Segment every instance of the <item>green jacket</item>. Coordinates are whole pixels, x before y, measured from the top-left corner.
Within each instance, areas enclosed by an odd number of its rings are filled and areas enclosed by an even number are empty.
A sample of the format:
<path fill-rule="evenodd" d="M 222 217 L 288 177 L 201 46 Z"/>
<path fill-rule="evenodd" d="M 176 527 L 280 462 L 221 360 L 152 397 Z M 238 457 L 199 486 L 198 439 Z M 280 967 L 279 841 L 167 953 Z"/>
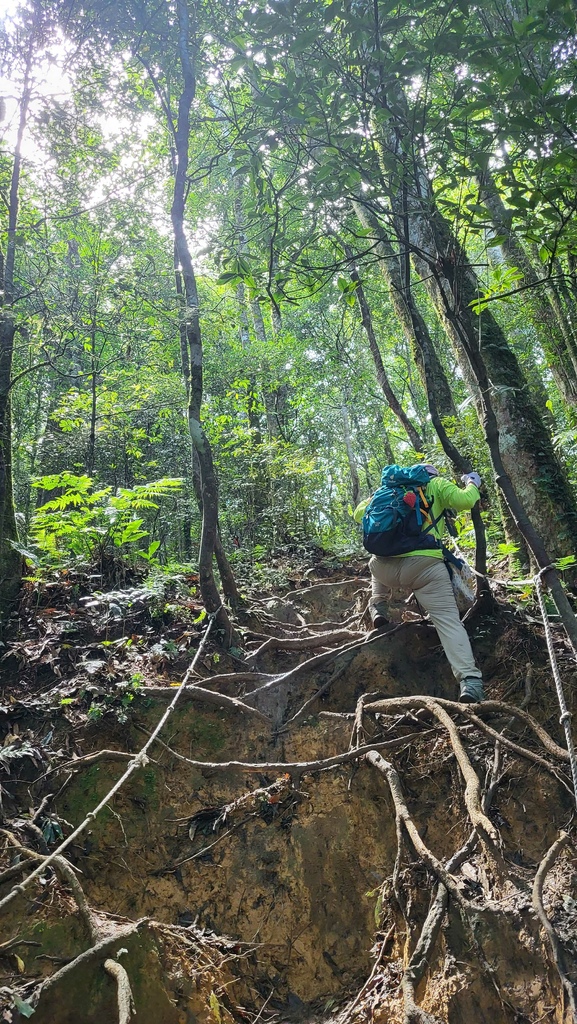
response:
<path fill-rule="evenodd" d="M 432 500 L 432 511 L 433 519 L 442 516 L 431 532 L 437 539 L 441 540 L 445 532 L 445 522 L 442 512 L 446 509 L 452 509 L 458 511 L 470 510 L 476 504 L 480 497 L 479 491 L 473 483 L 469 483 L 464 489 L 439 476 L 433 477 L 427 485 L 424 492 L 427 499 Z M 443 558 L 443 552 L 439 549 L 421 549 L 390 557 L 406 557 L 417 555 L 430 557 Z M 354 518 L 356 522 L 360 523 L 368 504 L 371 499 L 367 498 L 358 505 L 354 512 Z M 430 524 L 424 520 L 423 529 Z"/>

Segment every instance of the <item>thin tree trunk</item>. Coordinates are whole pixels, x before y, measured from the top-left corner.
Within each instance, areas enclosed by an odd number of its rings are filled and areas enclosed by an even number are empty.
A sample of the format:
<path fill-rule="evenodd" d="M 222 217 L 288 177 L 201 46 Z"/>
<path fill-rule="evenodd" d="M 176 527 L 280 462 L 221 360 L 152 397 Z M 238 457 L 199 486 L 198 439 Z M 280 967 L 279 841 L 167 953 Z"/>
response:
<path fill-rule="evenodd" d="M 418 452 L 422 452 L 424 448 L 424 442 L 404 411 L 392 388 L 385 369 L 374 329 L 371 313 L 358 271 L 354 265 L 354 255 L 349 245 L 344 245 L 345 253 L 351 265 L 349 272 L 352 281 L 356 284 L 355 295 L 360 309 L 362 324 L 367 336 L 371 353 L 375 367 L 377 379 L 390 408 L 405 431 L 413 448 Z"/>
<path fill-rule="evenodd" d="M 236 292 L 237 296 L 237 301 L 239 312 L 239 340 L 243 349 L 248 349 L 250 344 L 249 322 L 246 301 L 245 288 L 243 282 L 239 282 Z"/>
<path fill-rule="evenodd" d="M 430 354 L 428 372 L 432 378 L 439 414 L 442 418 L 457 416 L 452 392 L 446 374 L 437 354 L 425 321 L 415 301 L 411 290 L 407 291 L 403 286 L 401 277 L 400 258 L 394 250 L 383 226 L 371 209 L 359 201 L 354 201 L 353 207 L 361 225 L 374 233 L 375 253 L 381 257 L 380 268 L 389 286 L 392 303 L 410 345 L 425 388 L 427 389 L 427 374 L 422 360 L 423 344 L 422 339 L 427 339 L 426 346 Z M 473 379 L 470 386 L 475 387 Z"/>
<path fill-rule="evenodd" d="M 354 406 L 350 410 L 350 415 L 354 428 L 357 440 L 357 444 L 360 449 L 360 459 L 365 478 L 367 491 L 370 495 L 373 489 L 373 483 L 370 471 L 367 453 L 365 449 L 363 441 L 364 433 L 360 427 L 358 418 Z M 386 459 L 388 464 L 394 463 L 394 455 L 391 448 L 387 433 L 383 427 L 382 432 Z"/>
<path fill-rule="evenodd" d="M 184 294 L 182 276 L 179 266 L 178 255 L 175 242 L 174 249 L 174 263 L 175 285 L 180 307 L 180 315 L 179 330 L 180 342 L 181 364 L 182 373 L 185 384 L 187 396 L 190 388 L 190 360 L 185 318 L 186 300 Z"/>
<path fill-rule="evenodd" d="M 16 327 L 13 311 L 15 288 L 14 280 L 19 203 L 19 190 L 22 161 L 22 145 L 31 95 L 31 69 L 36 38 L 40 17 L 40 11 L 35 6 L 27 50 L 22 93 L 8 200 L 8 224 L 6 250 L 5 255 L 0 253 L 0 427 L 0 624 L 8 615 L 17 597 L 21 582 L 22 558 L 13 545 L 19 541 L 15 514 L 13 490 L 11 392 L 14 339 Z"/>
<path fill-rule="evenodd" d="M 214 550 L 216 560 L 224 594 L 231 607 L 236 610 L 242 606 L 244 602 L 237 586 L 236 581 L 222 542 L 220 528 L 217 523 Z M 199 511 L 202 517 L 203 510 L 201 472 L 197 452 L 193 447 L 192 456 L 192 473 L 193 487 Z"/>
<path fill-rule="evenodd" d="M 279 337 L 282 327 L 282 320 L 280 308 L 277 302 L 271 296 L 271 320 L 273 336 L 275 339 Z M 272 279 L 278 268 L 278 260 L 273 248 L 272 238 L 270 244 L 271 251 L 270 256 L 270 274 Z"/>
<path fill-rule="evenodd" d="M 97 412 L 97 368 L 96 345 L 96 333 L 94 321 L 91 326 L 90 342 L 91 372 L 90 380 L 91 392 L 91 408 L 89 432 L 87 456 L 87 472 L 89 476 L 93 476 L 95 463 L 96 426 Z"/>
<path fill-rule="evenodd" d="M 358 505 L 360 498 L 360 485 L 358 472 L 351 436 L 349 415 L 347 406 L 344 400 L 341 406 L 341 415 L 343 427 L 343 432 L 349 467 L 352 489 L 352 503 L 354 508 Z"/>
<path fill-rule="evenodd" d="M 260 302 L 255 297 L 250 303 L 256 339 L 262 344 L 266 344 L 267 340 L 266 330 Z"/>
<path fill-rule="evenodd" d="M 179 38 L 178 49 L 183 81 L 183 88 L 178 100 L 178 115 L 174 139 L 176 162 L 171 218 L 173 227 L 176 251 L 181 269 L 186 307 L 186 333 L 190 370 L 188 389 L 188 421 L 191 440 L 198 456 L 202 493 L 202 525 L 199 558 L 199 577 L 201 594 L 208 612 L 217 614 L 217 618 L 230 638 L 231 628 L 216 585 L 213 568 L 213 556 L 217 542 L 218 520 L 218 486 L 211 448 L 201 421 L 201 412 L 203 388 L 203 357 L 199 310 L 199 299 L 194 269 L 184 227 L 190 129 L 190 112 L 196 89 L 195 73 L 189 51 L 190 41 L 189 9 L 185 0 L 176 0 Z"/>
<path fill-rule="evenodd" d="M 214 551 L 225 597 L 233 609 L 240 607 L 242 599 L 237 587 L 233 572 L 223 546 L 218 525 L 215 537 Z M 190 355 L 187 328 L 185 319 L 186 299 L 184 292 L 182 275 L 178 265 L 175 246 L 175 276 L 176 290 L 182 305 L 182 314 L 179 328 L 182 372 L 188 395 L 191 389 L 190 374 Z M 200 467 L 197 450 L 193 445 L 192 460 L 192 473 L 193 487 L 201 516 L 203 515 L 202 485 Z M 191 550 L 189 537 L 186 548 L 188 558 Z"/>

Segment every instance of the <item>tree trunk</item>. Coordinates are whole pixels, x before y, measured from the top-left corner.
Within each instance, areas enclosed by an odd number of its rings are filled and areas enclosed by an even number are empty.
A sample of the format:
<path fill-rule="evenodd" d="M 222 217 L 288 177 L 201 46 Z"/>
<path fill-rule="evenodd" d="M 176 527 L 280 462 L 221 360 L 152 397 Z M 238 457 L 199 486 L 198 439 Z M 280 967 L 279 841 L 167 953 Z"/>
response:
<path fill-rule="evenodd" d="M 577 658 L 577 619 L 571 607 L 557 572 L 551 564 L 551 558 L 542 538 L 535 529 L 517 494 L 513 483 L 502 458 L 500 446 L 500 433 L 496 415 L 491 403 L 491 393 L 488 379 L 480 369 L 480 383 L 485 383 L 484 393 L 485 397 L 485 414 L 484 421 L 486 437 L 496 474 L 496 478 L 517 528 L 524 538 L 538 565 L 540 570 L 547 570 L 542 572 L 542 577 L 550 592 Z"/>
<path fill-rule="evenodd" d="M 21 582 L 22 558 L 13 545 L 18 539 L 13 496 L 12 467 L 11 410 L 10 382 L 15 326 L 9 311 L 3 310 L 0 314 L 0 626 L 8 615 L 17 597 Z"/>
<path fill-rule="evenodd" d="M 564 400 L 571 408 L 577 400 L 577 352 L 571 330 L 563 310 L 561 300 L 552 282 L 544 284 L 530 258 L 512 228 L 512 212 L 507 210 L 500 196 L 490 171 L 485 171 L 479 178 L 481 201 L 487 208 L 497 235 L 503 239 L 499 245 L 507 262 L 517 267 L 523 274 L 525 284 L 531 285 L 536 289 L 525 293 L 525 302 L 530 311 L 553 376 Z"/>
<path fill-rule="evenodd" d="M 557 573 L 551 564 L 551 556 L 527 511 L 526 492 L 520 500 L 513 475 L 505 459 L 505 453 L 511 465 L 515 465 L 512 454 L 516 449 L 518 458 L 525 459 L 520 469 L 526 472 L 532 458 L 547 455 L 550 468 L 552 449 L 544 427 L 526 394 L 520 401 L 515 394 L 510 412 L 495 386 L 496 374 L 499 370 L 499 355 L 503 361 L 503 369 L 508 389 L 524 385 L 520 369 L 499 328 L 491 316 L 488 330 L 471 337 L 474 315 L 469 309 L 477 291 L 472 291 L 473 272 L 440 215 L 434 210 L 433 217 L 434 241 L 445 243 L 435 251 L 442 255 L 435 262 L 430 287 L 446 322 L 465 352 L 478 384 L 483 404 L 483 425 L 497 481 L 517 528 L 525 540 L 543 574 L 574 650 L 577 656 L 577 621 Z M 555 486 L 566 489 L 568 501 L 571 493 L 560 468 L 553 466 L 556 470 Z M 551 450 L 544 452 L 539 448 L 531 453 L 526 447 L 531 436 L 540 445 L 547 443 Z M 434 252 L 419 245 L 415 262 L 432 266 L 422 254 Z M 536 504 L 533 486 L 530 505 L 542 515 L 543 500 Z M 549 514 L 561 519 L 562 509 L 550 504 Z M 522 413 L 529 419 L 530 430 L 526 433 Z M 551 537 L 551 520 L 543 533 Z M 455 270 L 448 278 L 447 260 Z M 534 463 L 535 474 L 540 464 Z M 517 476 L 523 482 L 523 472 Z M 571 521 L 567 515 L 563 519 Z"/>
<path fill-rule="evenodd" d="M 479 294 L 477 277 L 466 256 L 445 220 L 435 207 L 429 179 L 415 162 L 412 177 L 404 194 L 405 208 L 396 206 L 396 224 L 402 241 L 411 251 L 417 272 L 424 283 L 452 342 L 461 366 L 474 375 L 481 390 L 490 388 L 490 400 L 498 425 L 500 451 L 503 467 L 513 484 L 522 505 L 539 534 L 550 537 L 551 551 L 554 557 L 570 554 L 577 548 L 577 519 L 574 496 L 553 449 L 551 438 L 531 397 L 524 375 L 500 327 L 489 311 L 483 311 L 481 319 L 471 309 Z M 485 426 L 485 401 L 481 408 L 477 405 L 481 420 Z M 481 381 L 480 367 L 484 370 L 483 385 Z"/>
<path fill-rule="evenodd" d="M 5 254 L 0 252 L 0 485 L 0 624 L 5 620 L 16 600 L 21 583 L 22 557 L 13 546 L 18 540 L 13 494 L 12 447 L 11 392 L 14 339 L 16 327 L 12 309 L 15 296 L 14 278 L 19 204 L 19 190 L 22 160 L 22 145 L 31 95 L 31 69 L 41 12 L 35 6 L 26 54 L 23 84 L 8 201 L 8 223 L 6 249 Z"/>
<path fill-rule="evenodd" d="M 424 452 L 424 443 L 418 432 L 405 413 L 392 388 L 385 369 L 374 329 L 371 313 L 357 268 L 353 265 L 354 255 L 349 245 L 344 245 L 345 253 L 351 265 L 349 271 L 351 279 L 356 285 L 355 293 L 361 314 L 362 324 L 367 336 L 371 353 L 375 366 L 377 378 L 390 409 L 396 417 L 405 431 L 413 448 L 418 452 Z"/>
<path fill-rule="evenodd" d="M 90 384 L 91 388 L 91 408 L 88 445 L 86 460 L 88 476 L 93 476 L 95 463 L 96 428 L 97 412 L 97 373 L 96 336 L 95 325 L 93 321 L 91 328 L 91 334 L 90 341 L 91 347 L 90 351 L 91 359 Z"/>
<path fill-rule="evenodd" d="M 426 324 L 415 302 L 411 286 L 411 269 L 409 264 L 402 268 L 402 259 L 396 254 L 382 227 L 371 213 L 358 204 L 358 217 L 365 227 L 370 227 L 377 232 L 380 252 L 383 256 L 395 308 L 413 339 L 413 350 L 418 349 L 418 362 L 423 376 L 431 419 L 444 451 L 454 467 L 456 474 L 468 473 L 475 467 L 461 454 L 451 441 L 444 427 L 437 396 L 437 388 L 439 381 L 445 407 L 447 405 L 446 392 L 451 393 L 446 376 L 435 352 L 433 342 Z M 471 512 L 476 538 L 475 561 L 476 570 L 484 576 L 487 570 L 486 562 L 487 558 L 486 534 L 480 512 L 479 502 Z M 486 581 L 479 581 L 477 595 L 485 597 L 491 594 Z"/>
<path fill-rule="evenodd" d="M 189 117 L 196 90 L 195 74 L 189 51 L 190 39 L 189 13 L 186 0 L 176 0 L 179 36 L 178 50 L 183 78 L 183 88 L 178 100 L 178 115 L 174 138 L 176 157 L 173 198 L 171 213 L 176 252 L 182 273 L 185 303 L 185 325 L 190 374 L 188 385 L 188 420 L 190 435 L 199 461 L 202 495 L 202 525 L 199 558 L 199 574 L 201 594 L 208 612 L 217 614 L 217 619 L 230 638 L 231 628 L 216 585 L 213 568 L 213 556 L 217 542 L 218 520 L 218 486 L 211 448 L 201 421 L 201 412 L 203 388 L 203 357 L 199 310 L 199 301 L 195 273 L 184 228 L 184 222 L 190 128 Z"/>
<path fill-rule="evenodd" d="M 456 417 L 456 410 L 452 393 L 446 374 L 437 354 L 426 324 L 414 299 L 412 291 L 404 288 L 401 279 L 400 257 L 394 251 L 388 236 L 381 223 L 372 211 L 360 201 L 355 201 L 352 206 L 362 226 L 374 232 L 375 251 L 381 258 L 380 267 L 389 286 L 392 303 L 410 345 L 425 388 L 428 388 L 427 373 L 423 364 L 423 339 L 427 339 L 426 346 L 429 352 L 429 361 L 428 374 L 433 383 L 440 418 Z"/>
<path fill-rule="evenodd" d="M 214 551 L 222 586 L 223 592 L 231 607 L 236 610 L 242 606 L 244 602 L 237 586 L 235 578 L 223 545 L 219 526 L 217 522 Z M 202 488 L 200 466 L 197 451 L 193 447 L 192 456 L 193 469 L 192 473 L 193 487 L 199 511 L 202 517 L 203 511 Z"/>
<path fill-rule="evenodd" d="M 354 509 L 358 505 L 360 498 L 360 485 L 358 472 L 351 436 L 349 415 L 347 406 L 344 400 L 341 406 L 341 415 L 343 427 L 343 432 L 351 479 L 352 491 L 352 504 Z"/>

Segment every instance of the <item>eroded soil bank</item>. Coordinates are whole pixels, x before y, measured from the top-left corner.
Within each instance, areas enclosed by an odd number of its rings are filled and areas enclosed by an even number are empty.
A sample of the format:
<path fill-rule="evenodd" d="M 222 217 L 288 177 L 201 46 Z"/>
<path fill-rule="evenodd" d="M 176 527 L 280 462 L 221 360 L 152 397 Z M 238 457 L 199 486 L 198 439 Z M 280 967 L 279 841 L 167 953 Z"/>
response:
<path fill-rule="evenodd" d="M 351 565 L 289 596 L 256 603 L 239 621 L 239 645 L 232 657 L 210 644 L 194 682 L 223 700 L 223 706 L 183 698 L 145 763 L 65 853 L 87 900 L 83 910 L 58 864 L 3 909 L 1 941 L 4 1020 L 22 1020 L 13 993 L 38 1024 L 118 1021 L 117 983 L 103 964 L 111 960 L 125 967 L 134 1001 L 136 1024 L 285 1020 L 502 1022 L 571 1022 L 577 948 L 577 866 L 571 832 L 573 814 L 568 765 L 562 756 L 558 714 L 540 627 L 503 605 L 469 627 L 492 702 L 476 717 L 453 703 L 456 689 L 432 628 L 409 606 L 396 604 L 388 633 L 368 635 L 362 618 L 368 580 Z M 0 896 L 25 877 L 18 863 L 54 849 L 110 789 L 159 719 L 204 630 L 191 597 L 179 595 L 156 617 L 143 597 L 119 623 L 101 604 L 90 615 L 74 597 L 24 611 L 18 638 L 6 657 L 2 730 L 5 870 Z M 555 940 L 539 916 L 534 892 L 536 871 L 563 829 L 569 833 L 543 876 L 541 905 Z M 354 746 L 378 743 L 385 767 L 354 755 Z M 574 665 L 559 634 L 557 641 L 563 675 L 571 684 Z M 317 763 L 352 750 L 350 758 L 337 766 Z M 469 764 L 480 796 L 476 812 L 472 780 L 464 787 Z M 261 770 L 230 766 L 230 761 L 263 765 Z M 441 719 L 444 712 L 457 728 L 453 737 Z"/>

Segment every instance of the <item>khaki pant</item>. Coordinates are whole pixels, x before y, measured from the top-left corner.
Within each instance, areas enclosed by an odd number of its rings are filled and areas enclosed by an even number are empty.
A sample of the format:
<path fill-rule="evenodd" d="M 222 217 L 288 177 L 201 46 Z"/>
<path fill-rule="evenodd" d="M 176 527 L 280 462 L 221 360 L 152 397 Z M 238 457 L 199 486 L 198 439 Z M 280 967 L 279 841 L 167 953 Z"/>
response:
<path fill-rule="evenodd" d="M 390 592 L 393 587 L 414 593 L 419 604 L 430 616 L 453 672 L 459 682 L 466 677 L 481 678 L 481 673 L 475 664 L 472 648 L 466 631 L 460 620 L 448 572 L 443 560 L 434 557 L 417 555 L 402 557 L 387 557 L 372 556 L 369 562 L 372 578 L 372 590 L 371 605 L 380 606 L 391 596 Z"/>

